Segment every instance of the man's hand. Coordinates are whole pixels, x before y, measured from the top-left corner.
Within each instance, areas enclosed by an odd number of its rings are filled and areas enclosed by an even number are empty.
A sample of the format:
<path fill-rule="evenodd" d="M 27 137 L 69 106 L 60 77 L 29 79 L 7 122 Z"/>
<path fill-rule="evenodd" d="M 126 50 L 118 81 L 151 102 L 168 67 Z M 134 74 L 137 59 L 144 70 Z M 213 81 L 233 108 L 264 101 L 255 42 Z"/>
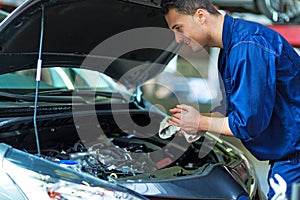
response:
<path fill-rule="evenodd" d="M 229 136 L 233 136 L 233 134 L 230 129 L 229 126 L 228 122 L 228 118 L 223 116 L 218 113 L 211 113 L 208 115 L 202 114 L 194 108 L 191 106 L 181 104 L 170 110 L 172 114 L 171 118 L 167 121 L 171 125 L 178 126 L 188 134 L 198 134 L 196 135 L 202 134 L 207 131 L 211 132 L 225 135 Z"/>
<path fill-rule="evenodd" d="M 182 104 L 181 105 L 177 105 L 175 108 L 169 110 L 172 114 L 172 116 L 169 120 L 168 123 L 171 125 L 173 125 L 181 127 L 186 133 L 191 134 L 196 134 L 200 131 L 199 128 L 199 123 L 201 115 L 196 109 L 191 106 L 190 106 Z"/>

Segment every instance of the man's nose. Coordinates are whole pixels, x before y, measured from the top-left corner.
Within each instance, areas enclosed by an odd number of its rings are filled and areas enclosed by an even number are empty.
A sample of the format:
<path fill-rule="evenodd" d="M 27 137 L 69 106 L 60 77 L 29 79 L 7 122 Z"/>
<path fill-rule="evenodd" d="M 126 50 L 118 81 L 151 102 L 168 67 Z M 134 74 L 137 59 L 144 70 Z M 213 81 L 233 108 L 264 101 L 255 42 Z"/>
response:
<path fill-rule="evenodd" d="M 174 33 L 175 35 L 175 39 L 177 43 L 180 43 L 184 41 L 184 39 L 183 34 L 179 33 L 175 31 Z"/>

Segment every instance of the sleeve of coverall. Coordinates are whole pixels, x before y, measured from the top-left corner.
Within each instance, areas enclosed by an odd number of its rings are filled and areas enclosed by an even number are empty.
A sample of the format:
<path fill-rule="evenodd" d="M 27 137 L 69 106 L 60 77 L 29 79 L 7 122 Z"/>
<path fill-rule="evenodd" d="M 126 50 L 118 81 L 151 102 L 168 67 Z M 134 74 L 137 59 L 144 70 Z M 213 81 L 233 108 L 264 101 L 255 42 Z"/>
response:
<path fill-rule="evenodd" d="M 230 103 L 232 107 L 232 111 L 228 115 L 229 126 L 234 136 L 246 142 L 255 139 L 268 125 L 270 121 L 275 100 L 276 91 L 276 85 L 275 56 L 267 49 L 253 42 L 245 42 L 233 47 L 229 57 L 229 72 L 231 76 L 231 91 L 227 91 L 230 96 Z"/>

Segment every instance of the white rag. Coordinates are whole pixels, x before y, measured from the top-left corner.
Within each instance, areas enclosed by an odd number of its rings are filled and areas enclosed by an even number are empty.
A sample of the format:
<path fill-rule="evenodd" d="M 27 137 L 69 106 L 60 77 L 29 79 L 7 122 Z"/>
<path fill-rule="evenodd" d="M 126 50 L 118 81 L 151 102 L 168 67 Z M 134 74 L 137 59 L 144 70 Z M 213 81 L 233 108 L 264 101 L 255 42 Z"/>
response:
<path fill-rule="evenodd" d="M 200 135 L 192 135 L 188 134 L 183 130 L 181 130 L 181 128 L 177 126 L 169 125 L 168 122 L 169 116 L 167 116 L 161 121 L 160 125 L 159 134 L 160 138 L 165 139 L 169 138 L 175 134 L 176 134 L 177 131 L 180 131 L 184 136 L 188 143 L 191 143 L 196 141 L 202 136 Z"/>

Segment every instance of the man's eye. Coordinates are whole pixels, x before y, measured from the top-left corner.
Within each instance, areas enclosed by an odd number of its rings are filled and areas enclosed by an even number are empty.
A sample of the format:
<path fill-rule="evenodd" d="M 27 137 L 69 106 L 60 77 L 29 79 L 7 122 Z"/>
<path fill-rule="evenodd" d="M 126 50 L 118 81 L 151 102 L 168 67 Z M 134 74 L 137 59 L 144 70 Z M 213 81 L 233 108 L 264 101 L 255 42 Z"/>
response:
<path fill-rule="evenodd" d="M 176 27 L 175 30 L 179 32 L 181 31 L 181 28 L 180 27 Z"/>

